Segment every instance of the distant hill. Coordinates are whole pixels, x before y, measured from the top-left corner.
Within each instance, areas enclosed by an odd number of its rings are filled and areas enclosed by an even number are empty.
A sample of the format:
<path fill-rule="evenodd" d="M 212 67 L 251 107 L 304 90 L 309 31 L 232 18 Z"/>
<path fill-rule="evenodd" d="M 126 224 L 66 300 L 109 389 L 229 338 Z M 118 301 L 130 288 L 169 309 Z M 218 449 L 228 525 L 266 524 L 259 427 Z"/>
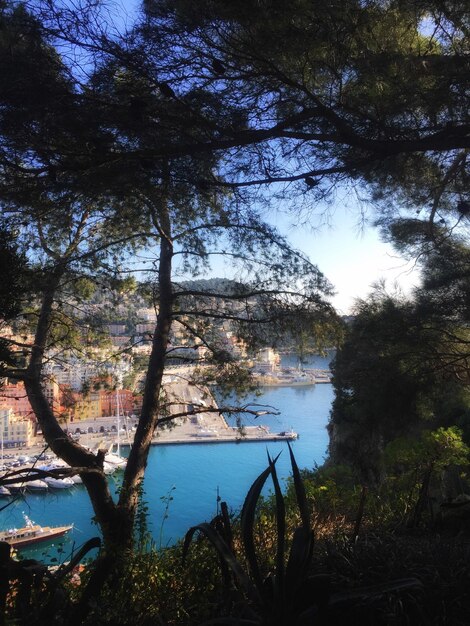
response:
<path fill-rule="evenodd" d="M 242 293 L 246 290 L 243 284 L 233 280 L 222 278 L 212 278 L 208 279 L 202 279 L 183 281 L 178 284 L 185 289 L 189 289 L 202 292 L 226 295 L 233 295 L 238 293 Z"/>

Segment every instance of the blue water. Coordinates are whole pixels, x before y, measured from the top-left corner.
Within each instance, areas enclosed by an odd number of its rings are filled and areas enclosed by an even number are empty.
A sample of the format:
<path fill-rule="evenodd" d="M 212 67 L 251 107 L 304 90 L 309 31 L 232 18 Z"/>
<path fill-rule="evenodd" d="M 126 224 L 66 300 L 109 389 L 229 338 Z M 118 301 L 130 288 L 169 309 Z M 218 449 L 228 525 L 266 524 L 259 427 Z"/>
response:
<path fill-rule="evenodd" d="M 154 446 L 150 452 L 144 485 L 144 500 L 148 507 L 149 527 L 157 547 L 171 544 L 183 536 L 190 526 L 210 519 L 216 514 L 218 494 L 234 510 L 239 509 L 251 484 L 267 465 L 267 449 L 272 457 L 283 451 L 277 463 L 279 476 L 284 479 L 290 474 L 290 465 L 287 445 L 281 442 L 213 444 L 209 443 L 181 445 Z M 299 467 L 310 467 L 323 461 L 328 443 L 326 426 L 333 397 L 333 386 L 326 384 L 311 386 L 264 388 L 262 396 L 252 401 L 276 407 L 281 415 L 266 415 L 248 420 L 249 425 L 268 425 L 272 433 L 293 428 L 299 435 L 299 439 L 291 444 Z M 42 525 L 58 525 L 74 523 L 74 531 L 55 544 L 49 544 L 22 552 L 25 556 L 47 560 L 56 558 L 60 561 L 67 558 L 73 548 L 99 533 L 92 521 L 93 513 L 85 488 L 77 485 L 72 491 L 29 495 L 0 512 L 0 528 L 22 526 L 22 511 Z M 329 360 L 317 358 L 309 365 L 326 369 Z M 117 491 L 119 481 L 112 476 L 110 480 L 113 492 Z M 292 364 L 297 364 L 294 358 Z"/>

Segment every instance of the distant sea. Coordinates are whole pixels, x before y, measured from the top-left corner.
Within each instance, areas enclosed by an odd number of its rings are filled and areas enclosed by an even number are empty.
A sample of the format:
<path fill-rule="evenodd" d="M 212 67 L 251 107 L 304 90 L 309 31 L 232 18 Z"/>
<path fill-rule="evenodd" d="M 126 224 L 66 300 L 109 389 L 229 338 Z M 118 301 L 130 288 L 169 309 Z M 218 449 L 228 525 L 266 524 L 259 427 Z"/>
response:
<path fill-rule="evenodd" d="M 251 484 L 267 465 L 267 450 L 272 457 L 282 450 L 277 466 L 279 475 L 284 481 L 291 471 L 287 446 L 284 442 L 248 442 L 244 443 L 209 443 L 154 446 L 150 452 L 144 486 L 144 501 L 148 508 L 148 523 L 155 545 L 159 547 L 170 545 L 182 537 L 190 526 L 210 519 L 217 513 L 217 497 L 226 501 L 233 510 L 239 509 Z M 292 429 L 300 435 L 292 445 L 299 468 L 310 468 L 323 462 L 328 444 L 326 427 L 333 398 L 333 390 L 331 384 L 318 384 L 314 386 L 279 387 L 265 387 L 261 397 L 252 398 L 254 402 L 275 407 L 281 415 L 265 415 L 248 420 L 247 425 L 267 425 L 273 433 Z M 92 521 L 93 513 L 87 494 L 81 485 L 69 491 L 57 491 L 44 495 L 29 495 L 0 512 L 0 529 L 23 526 L 22 511 L 37 523 L 52 526 L 74 523 L 74 531 L 55 544 L 44 544 L 24 552 L 24 556 L 49 561 L 56 559 L 60 561 L 68 559 L 72 550 L 99 533 Z M 306 368 L 328 368 L 330 357 L 311 357 L 302 366 Z M 282 364 L 297 366 L 298 358 L 287 355 L 283 357 Z M 111 488 L 116 493 L 119 486 L 119 479 L 111 476 Z M 7 501 L 0 500 L 0 508 Z"/>

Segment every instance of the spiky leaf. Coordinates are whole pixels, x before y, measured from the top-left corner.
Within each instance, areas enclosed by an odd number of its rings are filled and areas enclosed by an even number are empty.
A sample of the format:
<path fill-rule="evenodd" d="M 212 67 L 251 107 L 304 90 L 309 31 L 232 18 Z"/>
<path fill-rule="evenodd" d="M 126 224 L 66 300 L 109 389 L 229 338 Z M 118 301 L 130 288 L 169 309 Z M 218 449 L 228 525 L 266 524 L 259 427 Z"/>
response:
<path fill-rule="evenodd" d="M 261 492 L 268 477 L 271 473 L 271 467 L 268 467 L 261 473 L 251 486 L 245 499 L 241 515 L 241 530 L 245 553 L 254 582 L 261 596 L 265 598 L 266 596 L 263 583 L 263 579 L 261 575 L 255 548 L 254 535 L 254 523 L 256 508 Z M 273 464 L 277 461 L 278 456 L 274 459 Z"/>
<path fill-rule="evenodd" d="M 260 599 L 256 588 L 251 581 L 227 544 L 216 530 L 209 523 L 202 523 L 190 528 L 185 535 L 183 546 L 183 561 L 186 557 L 193 537 L 196 532 L 202 532 L 214 547 L 220 556 L 233 573 L 236 579 L 252 601 L 259 603 Z"/>

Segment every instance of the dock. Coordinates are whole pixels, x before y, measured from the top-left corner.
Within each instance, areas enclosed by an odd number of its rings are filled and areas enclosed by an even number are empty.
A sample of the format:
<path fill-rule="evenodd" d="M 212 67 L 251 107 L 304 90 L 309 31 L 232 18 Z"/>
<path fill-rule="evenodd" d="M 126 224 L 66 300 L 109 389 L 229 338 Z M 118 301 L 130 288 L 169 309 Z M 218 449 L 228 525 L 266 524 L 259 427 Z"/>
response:
<path fill-rule="evenodd" d="M 264 426 L 246 426 L 240 429 L 232 427 L 228 427 L 220 430 L 215 428 L 212 434 L 201 434 L 197 431 L 191 434 L 187 432 L 182 437 L 178 427 L 168 433 L 163 433 L 152 439 L 152 445 L 206 444 L 209 443 L 237 443 L 260 442 L 285 441 L 291 441 L 297 439 L 298 435 L 291 431 L 285 431 L 278 433 L 272 433 Z"/>
<path fill-rule="evenodd" d="M 173 380 L 170 384 L 165 385 L 167 396 L 173 404 L 171 411 L 177 414 L 185 410 L 193 410 L 194 414 L 190 414 L 185 418 L 177 418 L 170 428 L 158 428 L 152 441 L 152 445 L 217 443 L 232 443 L 293 440 L 297 438 L 297 434 L 290 431 L 272 433 L 266 425 L 233 427 L 228 425 L 223 415 L 217 411 L 218 407 L 215 399 L 209 388 L 189 385 L 184 381 Z M 211 410 L 204 411 L 206 407 Z"/>
<path fill-rule="evenodd" d="M 332 374 L 330 370 L 320 369 L 311 369 L 301 370 L 291 367 L 277 369 L 270 372 L 254 372 L 254 378 L 261 387 L 279 387 L 286 386 L 291 387 L 331 383 Z"/>

